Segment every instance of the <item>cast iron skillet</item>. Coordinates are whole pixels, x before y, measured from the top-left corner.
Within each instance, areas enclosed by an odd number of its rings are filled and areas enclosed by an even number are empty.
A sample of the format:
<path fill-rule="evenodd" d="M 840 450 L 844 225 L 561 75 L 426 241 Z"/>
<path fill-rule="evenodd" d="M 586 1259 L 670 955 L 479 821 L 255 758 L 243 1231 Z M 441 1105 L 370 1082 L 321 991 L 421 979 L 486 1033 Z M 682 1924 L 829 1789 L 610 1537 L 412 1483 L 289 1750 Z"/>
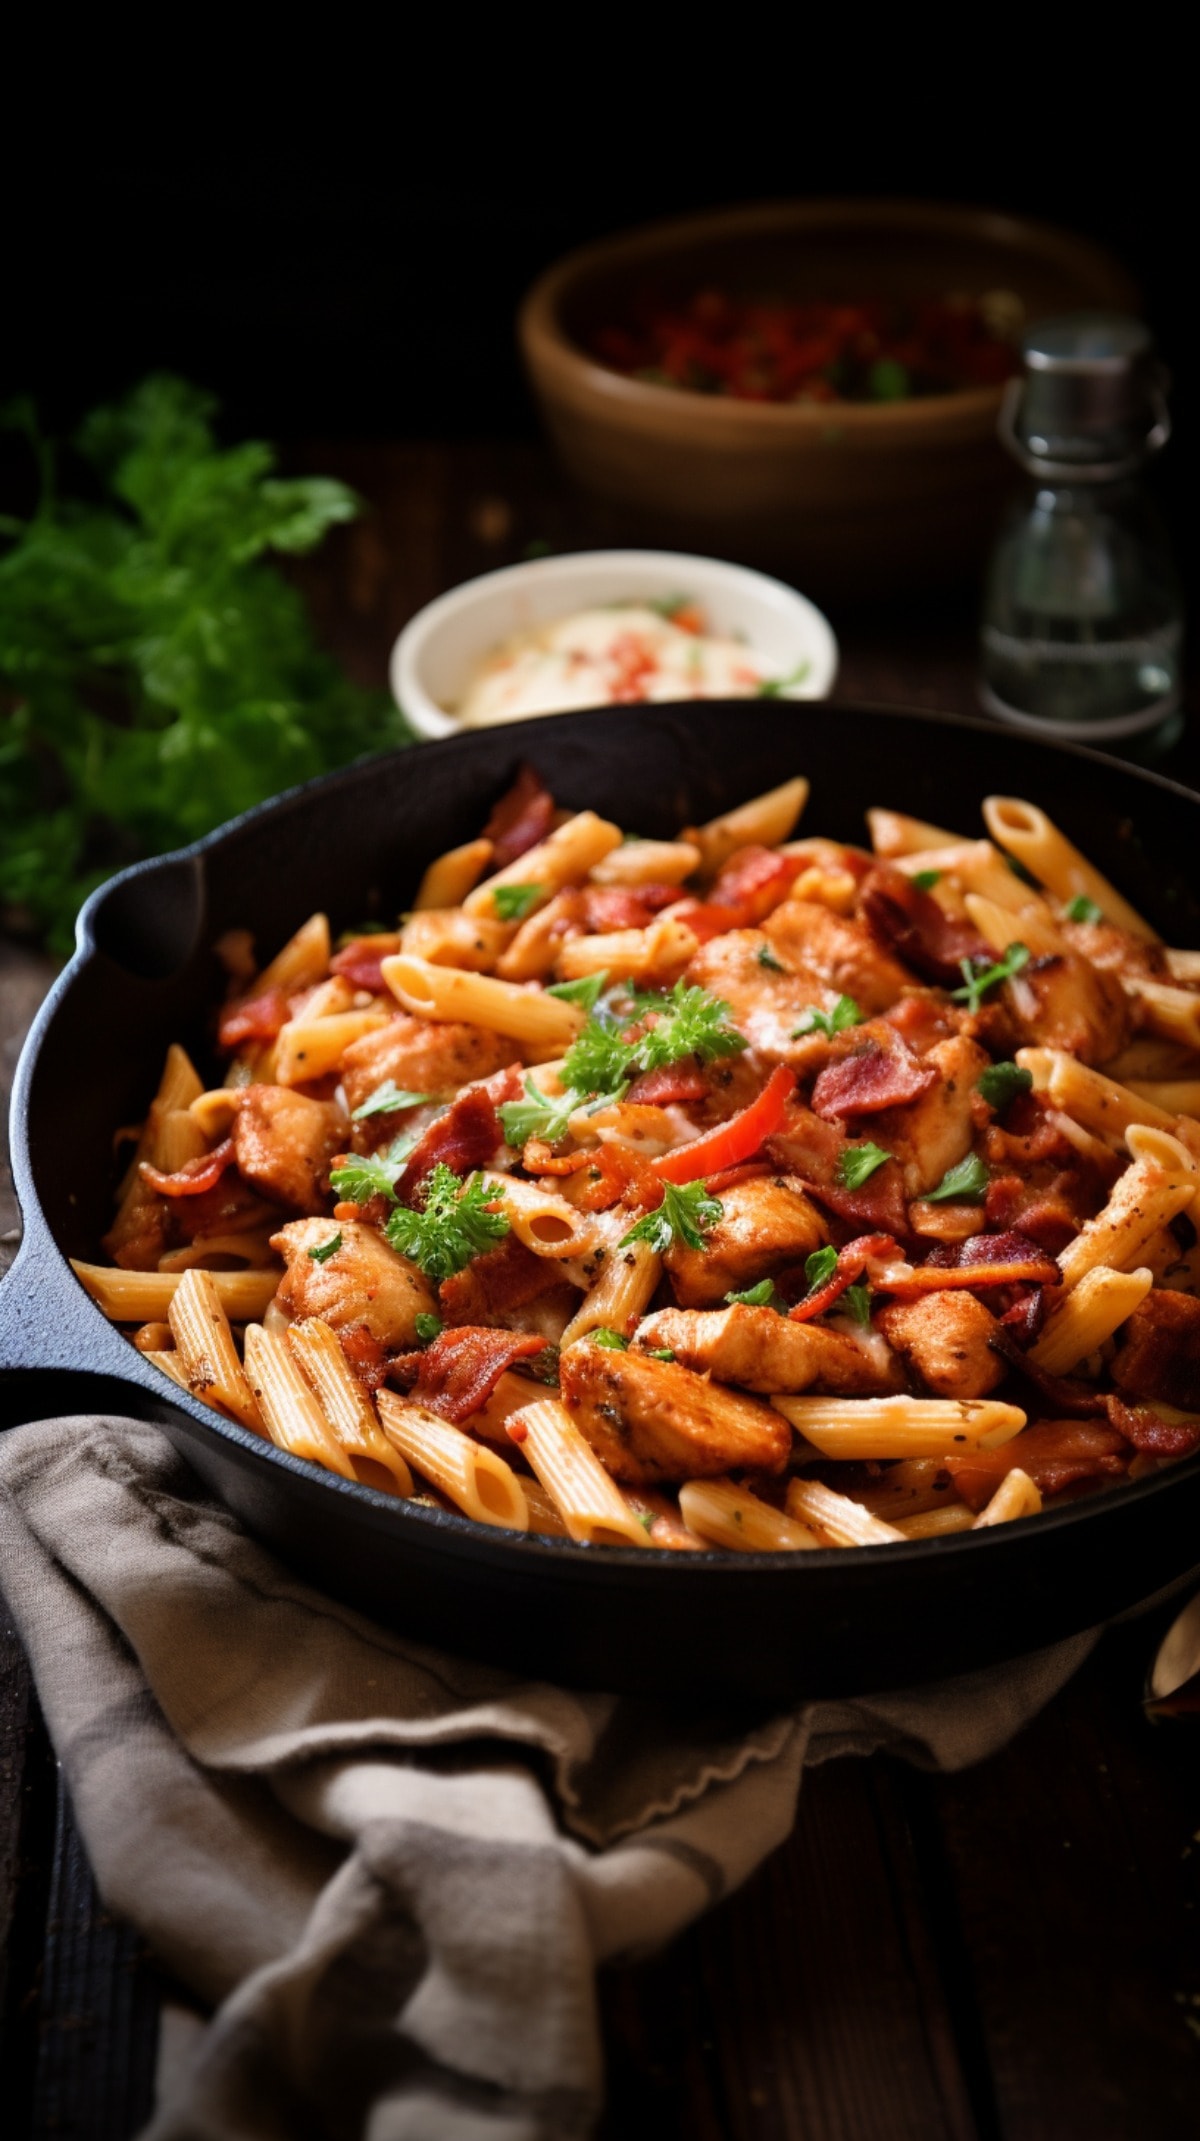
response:
<path fill-rule="evenodd" d="M 523 757 L 530 756 L 564 805 L 593 807 L 648 835 L 665 836 L 802 770 L 812 778 L 811 830 L 861 841 L 863 808 L 878 801 L 962 830 L 977 827 L 979 798 L 996 790 L 1037 799 L 1175 943 L 1200 944 L 1200 909 L 1186 879 L 1200 843 L 1200 797 L 1087 750 L 1049 747 L 968 721 L 817 704 L 734 702 L 581 714 L 472 734 L 364 765 L 290 793 L 178 854 L 129 870 L 96 893 L 81 917 L 78 952 L 48 998 L 21 1058 L 14 1097 L 12 1156 L 25 1222 L 24 1247 L 0 1295 L 0 1384 L 7 1421 L 96 1408 L 158 1421 L 204 1483 L 286 1559 L 331 1592 L 424 1639 L 542 1676 L 632 1692 L 790 1700 L 807 1693 L 885 1687 L 981 1665 L 1046 1643 L 1124 1609 L 1181 1575 L 1200 1559 L 1200 1461 L 1023 1523 L 898 1547 L 761 1557 L 592 1549 L 486 1528 L 360 1489 L 282 1453 L 179 1393 L 110 1326 L 71 1274 L 66 1256 L 94 1257 L 112 1207 L 112 1129 L 143 1114 L 169 1040 L 181 1039 L 204 1064 L 221 977 L 210 946 L 225 928 L 245 924 L 271 950 L 315 907 L 327 908 L 336 929 L 401 909 L 429 859 L 477 829 Z"/>

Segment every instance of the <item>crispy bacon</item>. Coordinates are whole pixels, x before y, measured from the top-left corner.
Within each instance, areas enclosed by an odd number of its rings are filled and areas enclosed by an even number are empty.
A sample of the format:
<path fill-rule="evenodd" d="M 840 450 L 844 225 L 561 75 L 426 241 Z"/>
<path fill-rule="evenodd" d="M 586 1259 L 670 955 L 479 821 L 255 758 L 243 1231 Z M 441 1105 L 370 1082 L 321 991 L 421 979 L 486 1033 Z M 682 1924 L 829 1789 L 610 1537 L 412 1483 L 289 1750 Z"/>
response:
<path fill-rule="evenodd" d="M 779 1170 L 767 1161 L 749 1161 L 732 1166 L 706 1178 L 706 1189 L 711 1196 L 718 1196 L 740 1182 L 767 1175 L 777 1174 Z"/>
<path fill-rule="evenodd" d="M 559 1277 L 553 1261 L 538 1257 L 521 1243 L 515 1234 L 510 1234 L 493 1250 L 475 1258 L 464 1270 L 442 1282 L 439 1292 L 440 1312 L 447 1325 L 502 1325 L 508 1317 L 559 1283 Z"/>
<path fill-rule="evenodd" d="M 289 1017 L 288 999 L 282 990 L 269 989 L 256 996 L 245 998 L 226 1007 L 221 1014 L 218 1027 L 218 1042 L 223 1050 L 234 1050 L 249 1042 L 267 1043 L 275 1040 Z"/>
<path fill-rule="evenodd" d="M 387 1358 L 382 1343 L 367 1323 L 361 1322 L 340 1328 L 337 1334 L 344 1355 L 354 1374 L 369 1392 L 373 1392 L 380 1387 L 387 1374 Z"/>
<path fill-rule="evenodd" d="M 1105 1401 L 1110 1424 L 1123 1434 L 1139 1453 L 1175 1458 L 1191 1455 L 1200 1447 L 1200 1421 L 1167 1422 L 1149 1405 L 1128 1406 L 1117 1395 L 1109 1395 Z"/>
<path fill-rule="evenodd" d="M 951 989 L 962 984 L 961 960 L 977 958 L 990 965 L 992 950 L 972 924 L 950 917 L 928 893 L 921 890 L 900 871 L 881 864 L 865 879 L 860 900 L 861 911 L 876 937 L 925 980 Z"/>
<path fill-rule="evenodd" d="M 678 887 L 674 885 L 647 883 L 634 887 L 610 886 L 587 886 L 582 893 L 582 917 L 585 930 L 591 933 L 602 934 L 625 929 L 647 927 L 656 913 L 679 899 Z"/>
<path fill-rule="evenodd" d="M 742 909 L 696 900 L 689 900 L 679 906 L 678 919 L 683 922 L 701 944 L 730 931 L 748 926 L 748 917 Z"/>
<path fill-rule="evenodd" d="M 386 937 L 372 936 L 355 939 L 334 955 L 330 962 L 330 972 L 344 978 L 353 988 L 367 990 L 377 994 L 386 994 L 382 970 L 382 960 L 396 951 L 399 939 L 390 935 Z"/>
<path fill-rule="evenodd" d="M 907 1237 L 909 1230 L 902 1169 L 896 1161 L 889 1161 L 882 1166 L 858 1189 L 850 1189 L 813 1180 L 805 1180 L 805 1186 L 810 1196 L 840 1218 L 858 1227 L 866 1227 L 898 1237 Z"/>
<path fill-rule="evenodd" d="M 429 1125 L 411 1155 L 395 1189 L 399 1202 L 410 1205 L 434 1166 L 442 1163 L 461 1176 L 488 1165 L 505 1139 L 493 1097 L 480 1086 L 462 1092 L 446 1112 Z"/>
<path fill-rule="evenodd" d="M 172 1173 L 164 1173 L 147 1162 L 140 1163 L 139 1173 L 150 1188 L 167 1197 L 194 1197 L 213 1189 L 235 1158 L 234 1139 L 228 1136 L 210 1152 L 185 1163 L 182 1168 Z"/>
<path fill-rule="evenodd" d="M 515 861 L 543 839 L 551 829 L 555 813 L 554 800 L 529 762 L 522 762 L 512 785 L 497 802 L 483 830 L 483 837 L 494 843 L 490 869 L 498 870 Z"/>
<path fill-rule="evenodd" d="M 996 1450 L 979 1450 L 943 1460 L 960 1494 L 972 1509 L 982 1510 L 1008 1472 L 1017 1467 L 1025 1471 L 1044 1494 L 1053 1495 L 1083 1481 L 1121 1475 L 1128 1469 L 1129 1443 L 1113 1426 L 1094 1420 L 1042 1420 Z"/>
<path fill-rule="evenodd" d="M 634 1081 L 625 1097 L 630 1104 L 649 1104 L 661 1106 L 702 1100 L 708 1095 L 709 1087 L 707 1079 L 693 1060 L 683 1060 L 644 1073 Z"/>
<path fill-rule="evenodd" d="M 487 1402 L 500 1378 L 516 1359 L 534 1356 L 545 1348 L 545 1338 L 488 1327 L 466 1325 L 442 1331 L 426 1349 L 396 1356 L 389 1372 L 417 1403 L 460 1425 Z M 537 1394 L 531 1386 L 531 1400 Z"/>
<path fill-rule="evenodd" d="M 1103 1415 L 1106 1401 L 1093 1385 L 1082 1379 L 1054 1374 L 1037 1364 L 1023 1349 L 1014 1330 L 999 1323 L 989 1339 L 993 1349 L 999 1352 L 1020 1375 L 1031 1383 L 1048 1406 L 1057 1414 L 1070 1418 L 1085 1418 Z"/>
<path fill-rule="evenodd" d="M 821 1069 L 814 1086 L 811 1103 L 814 1112 L 827 1120 L 850 1120 L 914 1101 L 937 1083 L 937 1069 L 919 1061 L 899 1034 L 881 1024 L 870 1036 Z"/>
<path fill-rule="evenodd" d="M 807 1322 L 827 1312 L 850 1286 L 860 1280 L 869 1262 L 896 1254 L 897 1244 L 888 1234 L 876 1234 L 857 1238 L 839 1249 L 836 1269 L 829 1280 L 814 1292 L 801 1299 L 790 1311 L 790 1321 Z"/>
<path fill-rule="evenodd" d="M 756 843 L 737 850 L 722 866 L 708 896 L 713 905 L 736 911 L 741 919 L 736 926 L 750 926 L 763 920 L 781 901 L 803 867 L 802 861 Z"/>

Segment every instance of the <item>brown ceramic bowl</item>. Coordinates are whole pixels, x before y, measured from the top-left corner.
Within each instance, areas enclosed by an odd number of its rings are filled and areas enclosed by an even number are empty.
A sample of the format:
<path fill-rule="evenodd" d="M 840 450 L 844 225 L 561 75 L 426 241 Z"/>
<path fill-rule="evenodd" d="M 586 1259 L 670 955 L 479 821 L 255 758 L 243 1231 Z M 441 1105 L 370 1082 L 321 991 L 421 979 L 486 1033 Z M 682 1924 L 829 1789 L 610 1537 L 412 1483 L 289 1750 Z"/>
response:
<path fill-rule="evenodd" d="M 801 405 L 739 402 L 642 382 L 611 370 L 585 353 L 589 333 L 622 317 L 645 294 L 679 300 L 710 284 L 736 295 L 758 292 L 799 299 L 916 299 L 1007 290 L 1019 297 L 1027 319 L 1079 308 L 1136 309 L 1137 292 L 1117 260 L 1086 240 L 1040 224 L 970 207 L 867 200 L 790 202 L 744 207 L 658 224 L 579 250 L 547 270 L 525 298 L 517 322 L 523 357 L 549 429 L 569 473 L 608 509 L 611 535 L 677 544 L 788 572 L 817 594 L 873 596 L 946 584 L 979 570 L 1011 472 L 994 436 L 1001 389 L 988 387 L 886 404 Z"/>

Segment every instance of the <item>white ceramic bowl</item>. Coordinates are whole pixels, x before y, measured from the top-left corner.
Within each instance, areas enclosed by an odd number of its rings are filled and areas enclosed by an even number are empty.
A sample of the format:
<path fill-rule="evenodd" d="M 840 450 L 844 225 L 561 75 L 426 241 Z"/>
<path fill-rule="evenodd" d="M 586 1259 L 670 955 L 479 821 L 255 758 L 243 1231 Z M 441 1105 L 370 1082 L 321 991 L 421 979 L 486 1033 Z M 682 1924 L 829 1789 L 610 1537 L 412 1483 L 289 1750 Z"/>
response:
<path fill-rule="evenodd" d="M 836 676 L 839 650 L 827 620 L 811 602 L 780 581 L 750 569 L 716 559 L 664 551 L 614 550 L 556 556 L 511 566 L 464 583 L 428 604 L 412 618 L 394 645 L 389 669 L 393 695 L 419 736 L 438 739 L 460 731 L 455 711 L 478 664 L 508 636 L 598 605 L 684 595 L 699 602 L 713 633 L 740 638 L 783 676 L 808 663 L 806 675 L 779 696 L 809 700 L 827 697 Z"/>

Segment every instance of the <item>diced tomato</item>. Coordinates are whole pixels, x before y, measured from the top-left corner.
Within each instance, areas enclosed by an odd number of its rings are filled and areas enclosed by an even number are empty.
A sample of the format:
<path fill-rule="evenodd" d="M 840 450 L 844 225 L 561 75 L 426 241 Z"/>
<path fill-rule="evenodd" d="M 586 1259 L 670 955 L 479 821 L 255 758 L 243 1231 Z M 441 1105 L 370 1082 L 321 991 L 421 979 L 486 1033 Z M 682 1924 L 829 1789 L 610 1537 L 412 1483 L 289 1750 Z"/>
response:
<path fill-rule="evenodd" d="M 786 1065 L 777 1064 L 755 1100 L 726 1122 L 687 1145 L 662 1155 L 650 1163 L 651 1171 L 662 1180 L 684 1184 L 727 1169 L 753 1157 L 782 1122 L 787 1103 L 796 1087 L 795 1073 Z"/>

